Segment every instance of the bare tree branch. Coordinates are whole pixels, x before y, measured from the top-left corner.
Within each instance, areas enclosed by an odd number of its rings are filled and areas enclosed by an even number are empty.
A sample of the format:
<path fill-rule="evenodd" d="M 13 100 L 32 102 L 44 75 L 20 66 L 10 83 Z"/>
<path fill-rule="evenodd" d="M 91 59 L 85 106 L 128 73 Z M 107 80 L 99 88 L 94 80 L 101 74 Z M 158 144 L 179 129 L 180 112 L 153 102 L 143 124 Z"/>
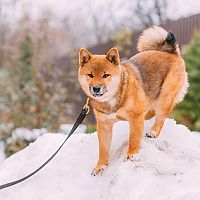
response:
<path fill-rule="evenodd" d="M 141 23 L 144 27 L 147 27 L 154 24 L 160 24 L 164 22 L 166 20 L 167 0 L 152 0 L 152 3 L 153 7 L 149 6 L 149 8 L 147 8 L 149 0 L 148 2 L 144 0 L 143 1 L 139 0 L 137 0 L 136 7 L 135 5 L 134 13 L 139 19 Z"/>

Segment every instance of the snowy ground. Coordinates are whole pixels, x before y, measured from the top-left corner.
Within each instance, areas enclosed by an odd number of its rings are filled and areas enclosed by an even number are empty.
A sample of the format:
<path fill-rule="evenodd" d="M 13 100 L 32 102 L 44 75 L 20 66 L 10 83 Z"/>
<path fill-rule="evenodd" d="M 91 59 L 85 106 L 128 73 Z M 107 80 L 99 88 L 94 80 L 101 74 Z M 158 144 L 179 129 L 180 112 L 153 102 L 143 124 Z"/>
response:
<path fill-rule="evenodd" d="M 49 131 L 45 128 L 37 129 L 33 129 L 31 130 L 27 128 L 19 127 L 21 128 L 17 128 L 13 131 L 12 132 L 11 137 L 7 139 L 7 141 L 8 143 L 17 140 L 15 139 L 20 139 L 28 141 L 34 141 L 40 136 L 41 136 Z M 59 128 L 59 133 L 60 133 L 64 134 L 69 133 L 73 126 L 73 124 L 61 124 Z M 2 142 L 0 137 L 0 163 L 4 160 L 6 156 L 4 152 L 4 147 L 3 140 Z M 8 132 L 12 129 L 12 125 L 10 124 L 0 124 L 0 130 L 3 131 Z M 86 125 L 80 125 L 76 130 L 74 133 L 85 133 L 86 131 Z"/>
<path fill-rule="evenodd" d="M 0 191 L 0 200 L 42 200 L 46 199 L 51 200 L 89 200 L 87 199 L 99 200 L 196 200 L 200 199 L 200 134 L 191 132 L 187 128 L 182 125 L 176 125 L 175 121 L 167 119 L 160 137 L 156 139 L 143 138 L 141 151 L 135 157 L 134 161 L 123 162 L 127 147 L 128 129 L 128 124 L 125 122 L 120 122 L 115 125 L 114 129 L 110 163 L 104 174 L 96 177 L 89 175 L 94 166 L 96 161 L 98 152 L 97 135 L 75 134 L 70 139 L 58 155 L 41 171 L 36 175 L 23 183 L 4 190 Z M 59 134 L 45 134 L 39 138 L 27 148 L 7 159 L 0 165 L 0 184 L 20 178 L 33 170 L 46 160 L 64 140 L 66 136 Z M 145 128 L 146 130 L 152 122 L 148 121 Z"/>
<path fill-rule="evenodd" d="M 0 164 L 4 159 L 5 158 L 4 151 L 4 147 L 3 142 L 0 141 Z"/>

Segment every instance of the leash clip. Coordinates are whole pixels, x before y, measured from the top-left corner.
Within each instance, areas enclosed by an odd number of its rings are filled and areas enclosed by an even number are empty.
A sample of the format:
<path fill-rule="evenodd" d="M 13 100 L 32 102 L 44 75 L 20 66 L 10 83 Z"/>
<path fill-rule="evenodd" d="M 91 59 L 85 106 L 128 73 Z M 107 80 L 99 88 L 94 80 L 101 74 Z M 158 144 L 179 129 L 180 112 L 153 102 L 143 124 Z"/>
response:
<path fill-rule="evenodd" d="M 84 106 L 82 106 L 84 107 L 82 108 L 87 110 L 86 115 L 90 112 L 89 101 L 89 97 L 88 97 Z"/>

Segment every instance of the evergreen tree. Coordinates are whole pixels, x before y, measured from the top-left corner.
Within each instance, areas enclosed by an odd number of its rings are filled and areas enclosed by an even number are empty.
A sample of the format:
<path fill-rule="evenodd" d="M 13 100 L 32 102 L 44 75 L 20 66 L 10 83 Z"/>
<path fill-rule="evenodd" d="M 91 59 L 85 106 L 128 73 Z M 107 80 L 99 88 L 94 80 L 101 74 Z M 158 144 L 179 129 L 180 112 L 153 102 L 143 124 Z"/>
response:
<path fill-rule="evenodd" d="M 193 130 L 200 131 L 200 33 L 196 33 L 193 38 L 190 44 L 184 49 L 183 53 L 183 57 L 185 61 L 187 70 L 189 77 L 189 81 L 190 85 L 188 91 L 188 92 L 183 102 L 179 104 L 176 108 L 174 112 L 174 117 L 179 121 L 186 124 L 187 126 Z"/>
<path fill-rule="evenodd" d="M 9 77 L 11 90 L 10 95 L 11 94 L 9 110 L 10 120 L 14 126 L 13 128 L 22 127 L 31 128 L 47 128 L 50 130 L 57 130 L 60 124 L 66 123 L 68 112 L 68 98 L 67 87 L 64 86 L 60 77 L 58 76 L 58 69 L 55 67 L 44 63 L 42 69 L 37 68 L 33 63 L 34 58 L 33 49 L 32 39 L 28 36 L 23 39 L 20 45 L 19 50 L 19 56 L 16 62 L 16 67 L 11 68 L 9 71 Z M 59 72 L 62 76 L 62 71 Z"/>
<path fill-rule="evenodd" d="M 23 40 L 20 46 L 20 49 L 21 55 L 20 55 L 18 63 L 19 63 L 19 86 L 23 88 L 24 87 L 30 85 L 34 84 L 33 83 L 34 72 L 32 62 L 32 41 L 30 37 L 28 36 L 26 36 L 24 40 L 24 42 Z"/>
<path fill-rule="evenodd" d="M 34 61 L 35 57 L 33 49 L 33 45 L 31 37 L 27 36 L 21 42 L 19 46 L 18 58 L 14 60 L 14 64 L 0 71 L 0 87 L 3 88 L 6 84 L 6 90 L 0 90 L 0 123 L 5 124 L 10 126 L 5 131 L 0 130 L 0 139 L 4 141 L 5 149 L 5 153 L 9 155 L 25 147 L 31 141 L 20 138 L 11 139 L 13 130 L 19 127 L 25 127 L 30 129 L 37 128 L 46 128 L 50 131 L 57 131 L 59 126 L 64 123 L 69 122 L 68 114 L 69 114 L 68 100 L 69 98 L 67 90 L 62 81 L 66 76 L 61 69 L 56 68 L 56 66 L 42 63 L 42 68 L 37 67 Z"/>
<path fill-rule="evenodd" d="M 10 77 L 13 82 L 13 88 L 14 86 L 16 92 L 16 96 L 15 101 L 12 102 L 12 117 L 15 128 L 16 127 L 24 126 L 25 127 L 34 127 L 33 111 L 34 111 L 36 99 L 36 95 L 34 95 L 34 91 L 36 90 L 35 85 L 35 73 L 32 61 L 33 54 L 32 53 L 32 41 L 30 37 L 26 36 L 20 45 L 19 50 L 20 55 L 16 62 L 17 64 L 17 69 L 15 70 L 11 70 L 10 73 Z"/>

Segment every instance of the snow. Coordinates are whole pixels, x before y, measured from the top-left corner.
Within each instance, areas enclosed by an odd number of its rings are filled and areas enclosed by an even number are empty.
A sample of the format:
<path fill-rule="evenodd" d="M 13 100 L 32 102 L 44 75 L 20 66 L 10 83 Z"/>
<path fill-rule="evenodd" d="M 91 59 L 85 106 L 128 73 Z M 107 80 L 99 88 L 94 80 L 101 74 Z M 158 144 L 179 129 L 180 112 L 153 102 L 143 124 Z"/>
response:
<path fill-rule="evenodd" d="M 113 141 L 111 149 L 110 163 L 108 167 L 102 175 L 92 176 L 90 174 L 97 160 L 98 154 L 98 149 L 97 134 L 76 134 L 71 137 L 67 143 L 55 158 L 43 169 L 39 173 L 28 180 L 18 185 L 0 191 L 0 199 L 5 200 L 42 200 L 46 199 L 51 200 L 86 200 L 90 199 L 99 200 L 145 200 L 149 199 L 158 200 L 195 200 L 200 199 L 200 134 L 192 132 L 182 125 L 177 125 L 175 121 L 167 118 L 159 138 L 153 139 L 144 137 L 142 143 L 141 151 L 136 155 L 132 161 L 123 162 L 127 148 L 128 130 L 128 122 L 119 122 L 115 124 L 113 134 Z M 20 178 L 33 170 L 46 160 L 58 147 L 62 142 L 66 136 L 62 134 L 44 134 L 26 148 L 0 163 L 0 184 Z M 147 121 L 145 125 L 145 131 L 149 128 L 153 121 Z"/>
<path fill-rule="evenodd" d="M 20 139 L 24 139 L 28 141 L 34 140 L 38 139 L 36 138 L 38 137 L 46 133 L 47 133 L 47 129 L 45 128 L 37 129 L 33 129 L 31 130 L 27 128 L 19 127 L 21 128 L 17 128 L 12 132 L 12 136 L 11 141 L 13 140 Z"/>
<path fill-rule="evenodd" d="M 4 151 L 4 144 L 0 139 L 0 163 L 4 160 L 5 156 Z"/>
<path fill-rule="evenodd" d="M 69 133 L 73 126 L 73 124 L 62 124 L 59 128 L 59 133 L 65 133 L 63 134 Z M 84 125 L 79 125 L 79 126 L 74 133 L 85 133 L 86 131 L 86 126 Z"/>

